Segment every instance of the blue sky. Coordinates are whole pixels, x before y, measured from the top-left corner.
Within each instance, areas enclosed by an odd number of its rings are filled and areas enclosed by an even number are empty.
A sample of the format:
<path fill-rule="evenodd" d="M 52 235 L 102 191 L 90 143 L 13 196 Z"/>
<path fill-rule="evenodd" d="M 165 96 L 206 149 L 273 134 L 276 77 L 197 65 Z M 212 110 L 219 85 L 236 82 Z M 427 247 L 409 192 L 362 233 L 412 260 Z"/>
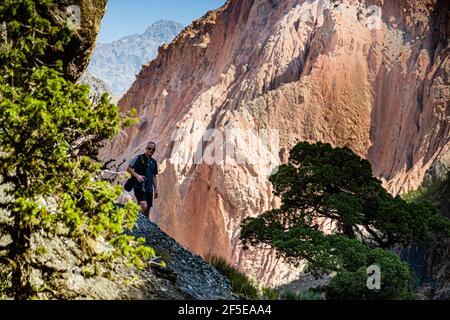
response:
<path fill-rule="evenodd" d="M 106 13 L 102 21 L 101 29 L 97 40 L 100 43 L 108 43 L 128 35 L 138 33 L 142 33 L 154 22 L 160 19 L 173 20 L 187 26 L 192 21 L 202 16 L 209 10 L 218 8 L 224 4 L 227 0 L 109 0 L 107 6 Z"/>

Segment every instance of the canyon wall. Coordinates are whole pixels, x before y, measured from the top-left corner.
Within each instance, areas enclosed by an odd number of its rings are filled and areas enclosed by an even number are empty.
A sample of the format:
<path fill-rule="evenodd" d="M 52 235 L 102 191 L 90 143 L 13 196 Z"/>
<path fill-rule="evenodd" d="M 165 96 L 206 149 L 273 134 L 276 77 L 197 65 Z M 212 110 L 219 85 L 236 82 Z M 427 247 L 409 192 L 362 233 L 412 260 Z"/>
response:
<path fill-rule="evenodd" d="M 125 130 L 101 151 L 102 159 L 128 160 L 142 151 L 149 140 L 157 142 L 156 157 L 160 165 L 159 185 L 160 198 L 155 201 L 154 218 L 164 230 L 196 253 L 221 255 L 266 284 L 286 282 L 295 278 L 296 274 L 268 251 L 243 252 L 238 243 L 240 222 L 247 216 L 254 216 L 280 204 L 274 196 L 268 177 L 288 156 L 288 150 L 299 140 L 328 142 L 335 146 L 347 146 L 371 162 L 374 173 L 394 195 L 419 187 L 427 168 L 449 150 L 449 119 L 450 115 L 449 2 L 444 0 L 340 1 L 316 0 L 229 0 L 224 6 L 207 14 L 182 31 L 171 44 L 160 47 L 157 58 L 143 66 L 134 83 L 118 104 L 124 113 L 135 107 L 141 122 Z M 259 133 L 265 129 L 276 133 L 270 140 L 246 138 L 257 143 L 253 147 L 246 147 L 245 133 L 249 130 Z M 219 129 L 223 135 L 208 129 Z"/>

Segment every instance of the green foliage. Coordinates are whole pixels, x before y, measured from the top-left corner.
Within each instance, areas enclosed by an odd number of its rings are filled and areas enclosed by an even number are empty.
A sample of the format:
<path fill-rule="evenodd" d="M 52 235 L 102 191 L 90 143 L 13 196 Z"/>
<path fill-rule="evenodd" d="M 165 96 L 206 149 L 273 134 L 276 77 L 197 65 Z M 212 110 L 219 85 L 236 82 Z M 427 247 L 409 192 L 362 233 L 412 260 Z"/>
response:
<path fill-rule="evenodd" d="M 81 270 L 82 273 L 84 277 L 89 278 L 89 277 L 93 277 L 96 273 L 94 269 L 90 267 L 86 266 L 83 266 Z"/>
<path fill-rule="evenodd" d="M 280 295 L 278 291 L 274 289 L 270 288 L 264 288 L 266 287 L 262 288 L 262 295 L 263 299 L 270 300 L 278 300 L 280 299 Z"/>
<path fill-rule="evenodd" d="M 298 293 L 292 290 L 281 291 L 280 298 L 282 300 L 325 300 L 325 297 L 323 293 L 312 290 L 310 290 L 303 292 Z"/>
<path fill-rule="evenodd" d="M 303 259 L 307 261 L 307 269 L 317 276 L 333 272 L 337 273 L 327 290 L 327 296 L 333 299 L 355 297 L 363 299 L 388 298 L 393 299 L 410 298 L 409 279 L 409 269 L 395 256 L 380 249 L 390 249 L 395 245 L 405 245 L 412 241 L 419 242 L 428 241 L 432 232 L 447 236 L 450 229 L 449 220 L 441 216 L 434 207 L 426 203 L 419 204 L 409 203 L 398 197 L 393 197 L 385 191 L 378 180 L 372 176 L 370 163 L 356 155 L 349 148 L 333 148 L 328 144 L 321 143 L 311 144 L 300 142 L 291 151 L 288 164 L 281 165 L 278 172 L 270 177 L 276 195 L 281 197 L 282 204 L 280 208 L 268 211 L 255 218 L 247 218 L 242 222 L 241 238 L 245 249 L 249 245 L 268 244 L 291 263 L 298 265 Z M 366 269 L 374 263 L 386 267 L 383 271 L 384 281 L 382 290 L 367 292 L 365 284 L 361 279 L 367 279 Z M 354 294 L 340 290 L 340 285 L 351 284 L 350 289 Z"/>
<path fill-rule="evenodd" d="M 402 196 L 404 200 L 410 203 L 415 203 L 420 204 L 427 203 L 431 203 L 436 206 L 442 215 L 446 216 L 450 216 L 450 171 L 448 171 L 445 176 L 441 177 L 436 177 L 426 184 L 424 184 L 416 190 L 410 192 Z"/>
<path fill-rule="evenodd" d="M 335 269 L 336 275 L 332 278 L 330 283 L 323 290 L 326 294 L 327 299 L 339 300 L 340 299 L 350 299 L 355 300 L 359 299 L 378 300 L 409 299 L 415 299 L 418 297 L 409 289 L 412 282 L 408 266 L 405 262 L 401 262 L 398 256 L 391 252 L 386 251 L 380 248 L 370 248 L 356 240 L 350 239 L 342 235 L 334 235 L 329 237 L 336 254 L 337 264 Z M 381 290 L 368 289 L 366 284 L 368 279 L 367 266 L 375 265 L 379 267 L 381 272 Z"/>
<path fill-rule="evenodd" d="M 232 266 L 224 259 L 220 257 L 214 256 L 209 256 L 205 258 L 210 264 L 216 268 L 219 272 L 230 280 L 234 293 L 244 299 L 258 299 L 259 295 L 257 286 L 244 274 Z"/>
<path fill-rule="evenodd" d="M 0 20 L 6 23 L 7 39 L 3 41 L 0 53 L 0 153 L 0 174 L 6 195 L 0 206 L 4 213 L 0 225 L 0 235 L 9 235 L 13 241 L 5 245 L 0 244 L 1 282 L 0 293 L 22 299 L 31 297 L 36 289 L 29 283 L 33 254 L 43 254 L 42 248 L 35 250 L 30 246 L 32 235 L 44 234 L 48 237 L 62 236 L 74 239 L 90 254 L 86 265 L 95 265 L 96 261 L 110 261 L 120 256 L 126 256 L 132 264 L 142 267 L 145 260 L 154 255 L 153 250 L 131 236 L 124 234 L 124 230 L 134 225 L 138 210 L 135 204 L 129 203 L 122 208 L 113 204 L 122 190 L 101 179 L 101 165 L 95 162 L 100 142 L 117 134 L 121 124 L 117 106 L 110 103 L 107 95 L 102 96 L 100 102 L 94 105 L 88 98 L 89 88 L 84 85 L 75 85 L 63 77 L 61 60 L 50 62 L 52 55 L 58 56 L 70 40 L 71 32 L 69 28 L 52 25 L 44 16 L 49 16 L 53 6 L 50 0 L 5 0 L 0 7 Z M 112 244 L 114 249 L 98 254 L 87 245 L 101 237 Z"/>
<path fill-rule="evenodd" d="M 403 199 L 408 202 L 418 206 L 427 207 L 435 206 L 441 215 L 434 216 L 432 222 L 438 232 L 437 235 L 445 235 L 448 239 L 450 236 L 450 221 L 446 217 L 450 217 L 450 170 L 444 177 L 435 179 L 430 183 L 422 186 L 418 189 L 403 196 Z"/>

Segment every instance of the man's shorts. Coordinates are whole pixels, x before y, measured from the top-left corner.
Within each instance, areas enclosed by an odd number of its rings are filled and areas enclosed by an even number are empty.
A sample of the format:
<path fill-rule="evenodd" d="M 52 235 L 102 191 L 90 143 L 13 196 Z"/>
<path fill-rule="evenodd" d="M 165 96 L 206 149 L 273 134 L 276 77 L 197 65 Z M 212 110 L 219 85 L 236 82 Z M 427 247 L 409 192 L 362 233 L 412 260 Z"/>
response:
<path fill-rule="evenodd" d="M 142 201 L 146 201 L 147 203 L 148 208 L 152 207 L 153 197 L 153 193 L 151 192 L 145 192 L 134 190 L 134 193 L 139 204 Z"/>

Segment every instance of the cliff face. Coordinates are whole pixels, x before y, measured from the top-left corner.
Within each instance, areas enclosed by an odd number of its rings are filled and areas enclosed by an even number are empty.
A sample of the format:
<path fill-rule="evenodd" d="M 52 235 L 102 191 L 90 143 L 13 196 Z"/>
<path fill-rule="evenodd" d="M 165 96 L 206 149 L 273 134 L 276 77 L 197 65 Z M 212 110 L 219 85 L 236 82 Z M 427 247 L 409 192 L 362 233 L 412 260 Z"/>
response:
<path fill-rule="evenodd" d="M 385 186 L 394 194 L 409 191 L 420 184 L 427 169 L 449 146 L 450 65 L 448 39 L 450 34 L 449 3 L 443 0 L 343 1 L 313 0 L 230 0 L 220 9 L 210 12 L 180 33 L 171 44 L 160 48 L 158 57 L 142 69 L 131 88 L 119 102 L 123 111 L 136 107 L 141 121 L 102 150 L 104 159 L 128 159 L 140 152 L 150 139 L 158 143 L 156 157 L 161 165 L 160 184 L 160 198 L 155 202 L 157 223 L 167 232 L 198 254 L 216 253 L 237 263 L 241 269 L 268 283 L 286 282 L 297 275 L 284 268 L 277 268 L 278 260 L 266 252 L 243 253 L 238 245 L 239 225 L 243 218 L 261 213 L 278 205 L 278 200 L 273 196 L 268 176 L 279 163 L 286 160 L 288 150 L 299 140 L 328 142 L 336 146 L 347 146 L 372 162 L 374 174 L 385 182 Z M 229 159 L 225 162 L 195 161 L 223 153 L 217 145 L 221 137 L 216 136 L 214 142 L 208 141 L 207 129 L 233 130 L 263 129 L 278 130 L 279 142 L 258 145 L 256 149 L 238 147 L 242 139 L 225 135 L 229 147 L 237 147 L 245 163 Z"/>

